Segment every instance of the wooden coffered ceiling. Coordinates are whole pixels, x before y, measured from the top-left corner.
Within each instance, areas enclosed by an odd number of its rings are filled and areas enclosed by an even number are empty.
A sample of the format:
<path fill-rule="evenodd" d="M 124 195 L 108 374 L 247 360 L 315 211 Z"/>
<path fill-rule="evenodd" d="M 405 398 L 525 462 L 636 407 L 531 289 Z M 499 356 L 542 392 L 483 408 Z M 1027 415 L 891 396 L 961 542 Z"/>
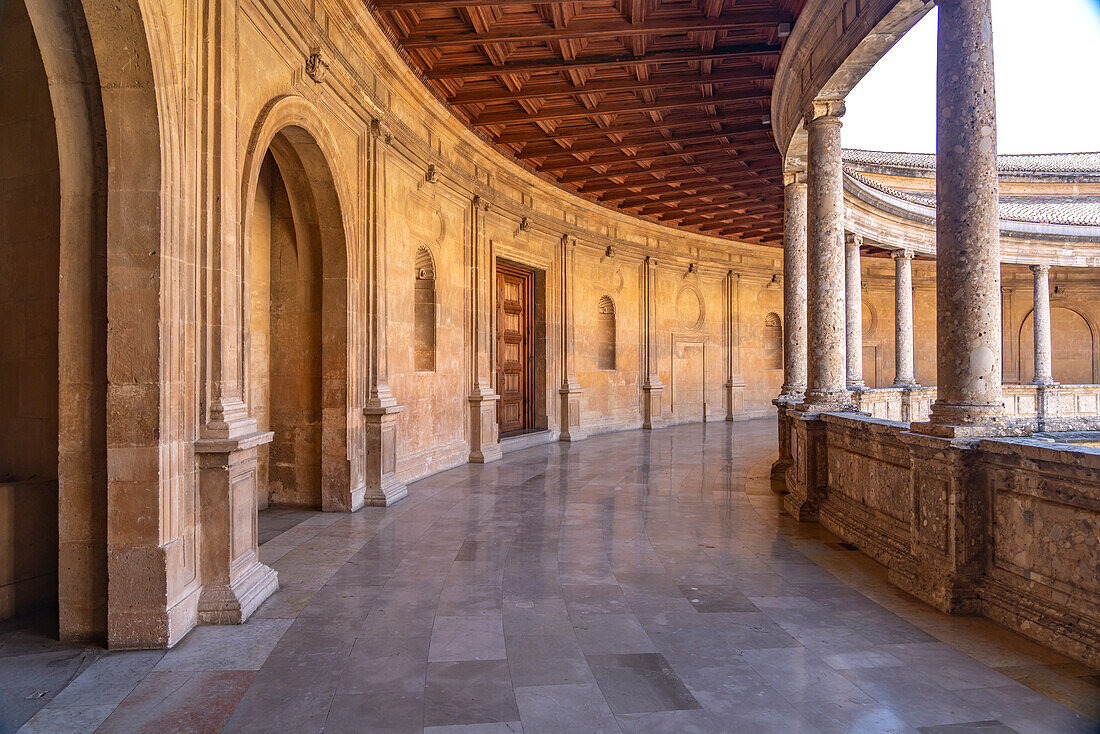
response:
<path fill-rule="evenodd" d="M 370 0 L 373 12 L 433 90 L 469 126 L 524 165 L 572 191 L 611 208 L 689 230 L 761 243 L 779 243 L 782 229 L 782 169 L 768 120 L 772 82 L 783 39 L 806 0 L 586 0 L 579 2 L 500 0 Z"/>

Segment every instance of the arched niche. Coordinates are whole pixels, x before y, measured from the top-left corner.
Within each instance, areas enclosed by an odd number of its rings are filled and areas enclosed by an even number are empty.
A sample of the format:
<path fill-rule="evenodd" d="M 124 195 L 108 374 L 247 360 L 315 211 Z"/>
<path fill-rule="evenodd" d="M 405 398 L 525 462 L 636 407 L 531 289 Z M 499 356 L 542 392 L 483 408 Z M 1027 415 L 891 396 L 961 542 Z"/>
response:
<path fill-rule="evenodd" d="M 1076 308 L 1067 304 L 1052 303 L 1050 309 L 1051 326 L 1052 370 L 1054 381 L 1064 384 L 1094 384 L 1097 380 L 1095 330 L 1087 318 Z M 1018 332 L 1019 357 L 1020 363 L 1019 378 L 1021 382 L 1031 382 L 1034 377 L 1034 330 L 1033 315 L 1030 310 L 1022 322 Z"/>
<path fill-rule="evenodd" d="M 247 341 L 247 389 L 250 413 L 260 429 L 274 432 L 272 443 L 259 449 L 258 503 L 329 509 L 344 506 L 350 480 L 347 453 L 348 250 L 340 201 L 330 166 L 313 135 L 301 126 L 288 124 L 273 135 L 255 173 L 251 197 L 247 201 L 246 260 L 248 268 L 249 294 Z"/>
<path fill-rule="evenodd" d="M 783 368 L 783 334 L 781 317 L 776 312 L 770 312 L 765 316 L 762 333 L 762 339 L 764 370 L 779 370 Z"/>
<path fill-rule="evenodd" d="M 414 302 L 413 306 L 414 336 L 414 370 L 422 372 L 434 372 L 436 368 L 436 315 L 437 305 L 435 261 L 430 250 L 424 246 L 417 248 L 414 265 Z"/>
<path fill-rule="evenodd" d="M 609 295 L 602 295 L 598 301 L 596 319 L 596 357 L 597 369 L 610 371 L 616 369 L 617 337 L 616 312 L 615 303 Z"/>

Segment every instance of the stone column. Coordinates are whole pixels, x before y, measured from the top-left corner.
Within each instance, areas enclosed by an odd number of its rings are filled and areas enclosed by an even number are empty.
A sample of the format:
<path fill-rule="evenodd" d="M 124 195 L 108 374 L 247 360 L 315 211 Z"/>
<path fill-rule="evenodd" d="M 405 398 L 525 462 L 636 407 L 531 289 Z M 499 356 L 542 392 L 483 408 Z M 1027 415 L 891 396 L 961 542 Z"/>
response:
<path fill-rule="evenodd" d="M 849 390 L 860 391 L 866 387 L 863 378 L 862 351 L 862 286 L 860 249 L 862 245 L 862 236 L 855 234 L 848 234 L 845 238 L 845 260 L 846 316 L 846 383 Z"/>
<path fill-rule="evenodd" d="M 651 429 L 661 425 L 663 385 L 657 372 L 656 315 L 655 297 L 654 293 L 657 263 L 657 259 L 652 256 L 645 256 L 642 272 L 642 305 L 644 352 L 643 377 L 643 428 Z"/>
<path fill-rule="evenodd" d="M 467 256 L 469 300 L 469 372 L 471 381 L 468 399 L 470 411 L 470 461 L 476 463 L 488 463 L 501 458 L 497 418 L 497 402 L 499 398 L 492 384 L 493 365 L 492 361 L 493 285 L 492 280 L 494 270 L 490 245 L 485 238 L 485 217 L 491 204 L 478 194 L 472 198 L 469 214 L 470 228 Z"/>
<path fill-rule="evenodd" d="M 912 250 L 893 250 L 892 255 L 895 262 L 895 377 L 892 386 L 896 388 L 910 388 L 915 387 L 914 366 L 913 301 L 911 264 L 914 254 Z"/>
<path fill-rule="evenodd" d="M 910 479 L 908 503 L 915 509 L 908 546 L 915 562 L 907 570 L 893 569 L 890 576 L 899 586 L 944 612 L 971 614 L 981 612 L 980 583 L 988 560 L 991 510 L 987 478 L 974 454 L 974 438 L 1013 432 L 1002 420 L 1000 262 L 991 0 L 939 0 L 937 80 L 937 367 L 938 395 L 928 423 L 914 423 L 900 438 L 909 445 Z"/>
<path fill-rule="evenodd" d="M 1052 372 L 1051 330 L 1050 325 L 1049 265 L 1032 265 L 1034 302 L 1033 309 L 1034 343 L 1034 375 L 1033 384 L 1040 386 L 1048 386 L 1054 383 Z"/>
<path fill-rule="evenodd" d="M 390 131 L 381 120 L 372 120 L 368 134 L 367 159 L 364 163 L 367 171 L 367 243 L 369 309 L 368 313 L 369 347 L 369 383 L 364 414 L 365 454 L 364 458 L 365 484 L 363 501 L 353 496 L 350 507 L 338 509 L 357 509 L 357 505 L 388 506 L 407 496 L 407 487 L 396 475 L 397 415 L 405 409 L 399 405 L 388 383 L 388 299 L 386 215 L 386 158 L 391 138 Z"/>
<path fill-rule="evenodd" d="M 792 402 L 804 394 L 807 383 L 807 188 L 805 172 L 787 175 L 785 190 L 783 264 L 784 318 L 784 381 L 780 398 L 789 398 Z"/>
<path fill-rule="evenodd" d="M 725 319 L 726 371 L 724 386 L 726 415 L 725 421 L 733 421 L 738 413 L 743 412 L 743 390 L 745 386 L 741 372 L 740 337 L 740 275 L 729 269 L 723 281 Z"/>
<path fill-rule="evenodd" d="M 576 238 L 564 234 L 561 240 L 559 272 L 560 286 L 561 354 L 562 383 L 559 390 L 560 402 L 560 440 L 570 442 L 583 440 L 587 434 L 581 424 L 581 396 L 583 392 L 575 376 L 575 329 L 574 318 L 575 262 Z"/>
<path fill-rule="evenodd" d="M 852 407 L 850 396 L 846 386 L 845 363 L 845 281 L 843 230 L 843 188 L 840 132 L 845 103 L 835 100 L 821 100 L 812 102 L 806 111 L 805 123 L 808 129 L 808 208 L 807 241 L 808 385 L 800 408 L 805 411 L 840 410 Z"/>
<path fill-rule="evenodd" d="M 939 4 L 937 79 L 937 369 L 938 398 L 932 407 L 929 432 L 952 436 L 975 432 L 998 421 L 1003 413 L 1001 390 L 1000 257 L 992 25 L 989 0 L 948 0 Z"/>

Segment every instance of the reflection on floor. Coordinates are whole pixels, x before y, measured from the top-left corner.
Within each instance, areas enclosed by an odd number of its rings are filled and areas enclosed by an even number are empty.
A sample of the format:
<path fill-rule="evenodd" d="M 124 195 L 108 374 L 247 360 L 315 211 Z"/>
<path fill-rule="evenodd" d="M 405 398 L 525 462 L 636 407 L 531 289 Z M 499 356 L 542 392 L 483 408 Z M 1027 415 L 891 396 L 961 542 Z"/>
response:
<path fill-rule="evenodd" d="M 910 732 L 1092 732 L 1100 709 L 1098 674 L 984 620 L 946 617 L 890 587 L 881 568 L 815 525 L 799 525 L 783 514 L 767 479 L 774 443 L 774 421 L 755 421 L 598 436 L 579 444 L 548 444 L 510 454 L 494 465 L 460 467 L 411 485 L 408 499 L 391 508 L 344 514 L 267 515 L 264 530 L 287 528 L 263 544 L 261 556 L 279 571 L 281 588 L 245 626 L 198 628 L 171 652 L 103 653 L 65 658 L 50 675 L 22 662 L 64 647 L 28 633 L 0 635 L 0 677 L 8 726 L 30 716 L 35 706 L 19 706 L 27 691 L 44 691 L 25 731 L 200 731 L 461 732 Z"/>

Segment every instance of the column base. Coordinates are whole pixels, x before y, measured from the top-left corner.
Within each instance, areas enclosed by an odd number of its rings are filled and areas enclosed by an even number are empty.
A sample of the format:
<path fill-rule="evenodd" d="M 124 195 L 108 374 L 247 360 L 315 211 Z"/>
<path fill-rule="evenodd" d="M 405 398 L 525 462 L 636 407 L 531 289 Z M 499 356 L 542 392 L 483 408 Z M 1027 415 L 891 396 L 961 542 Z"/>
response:
<path fill-rule="evenodd" d="M 572 382 L 559 389 L 560 407 L 560 428 L 559 441 L 566 442 L 577 442 L 587 438 L 587 431 L 581 424 L 581 397 L 584 391 L 579 386 Z"/>
<path fill-rule="evenodd" d="M 987 547 L 985 536 L 990 508 L 981 468 L 973 460 L 974 442 L 908 432 L 900 435 L 910 450 L 910 502 L 913 512 L 910 528 L 912 553 L 915 563 L 911 574 L 892 573 L 891 581 L 918 598 L 946 613 L 967 615 L 980 613 L 979 586 Z"/>
<path fill-rule="evenodd" d="M 790 412 L 789 417 L 791 429 L 790 436 L 791 463 L 787 468 L 785 476 L 787 492 L 783 501 L 785 510 L 800 522 L 817 521 L 828 490 L 828 474 L 826 424 L 821 420 L 818 413 Z"/>
<path fill-rule="evenodd" d="M 858 410 L 849 391 L 820 392 L 808 391 L 803 397 L 802 401 L 794 407 L 796 410 L 807 413 L 836 412 L 853 412 Z"/>
<path fill-rule="evenodd" d="M 234 582 L 226 585 L 203 585 L 198 602 L 198 623 L 203 624 L 241 624 L 272 594 L 278 589 L 278 574 L 273 569 L 259 562 L 258 557 L 254 557 L 235 575 Z"/>
<path fill-rule="evenodd" d="M 256 530 L 257 496 L 257 447 L 272 441 L 273 432 L 254 432 L 230 438 L 209 438 L 194 442 L 199 469 L 199 504 L 201 521 L 199 543 L 201 587 L 196 610 L 197 622 L 205 624 L 242 624 L 256 608 L 278 588 L 277 572 L 259 561 Z"/>
<path fill-rule="evenodd" d="M 396 453 L 397 415 L 404 411 L 404 406 L 394 405 L 371 406 L 364 409 L 365 455 L 365 487 L 361 506 L 387 507 L 406 497 L 407 489 L 405 483 L 399 480 L 396 473 Z"/>
<path fill-rule="evenodd" d="M 500 459 L 502 455 L 499 439 L 496 410 L 499 397 L 491 389 L 481 388 L 471 393 L 468 398 L 470 411 L 470 449 L 469 462 L 474 463 L 489 463 Z"/>
<path fill-rule="evenodd" d="M 643 429 L 653 429 L 663 427 L 665 421 L 662 420 L 662 403 L 663 385 L 659 383 L 650 383 L 642 386 L 643 396 Z"/>
<path fill-rule="evenodd" d="M 744 412 L 744 394 L 745 382 L 735 379 L 724 383 L 726 413 L 725 420 L 731 422 L 736 420 L 737 414 Z"/>

